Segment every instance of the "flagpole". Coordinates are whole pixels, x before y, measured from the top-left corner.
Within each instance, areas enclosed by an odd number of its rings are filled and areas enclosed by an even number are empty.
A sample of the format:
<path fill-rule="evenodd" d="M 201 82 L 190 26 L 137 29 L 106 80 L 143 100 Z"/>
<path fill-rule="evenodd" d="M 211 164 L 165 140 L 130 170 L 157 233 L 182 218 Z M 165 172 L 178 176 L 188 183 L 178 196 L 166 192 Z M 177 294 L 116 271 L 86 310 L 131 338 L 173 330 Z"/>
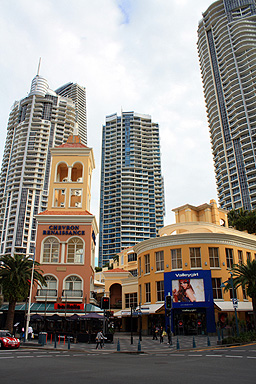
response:
<path fill-rule="evenodd" d="M 31 280 L 30 289 L 29 298 L 28 309 L 26 322 L 25 335 L 25 342 L 27 341 L 28 337 L 28 329 L 30 321 L 30 310 L 32 298 L 33 280 L 34 276 L 35 258 L 35 249 L 34 247 L 33 263 L 32 267 Z"/>

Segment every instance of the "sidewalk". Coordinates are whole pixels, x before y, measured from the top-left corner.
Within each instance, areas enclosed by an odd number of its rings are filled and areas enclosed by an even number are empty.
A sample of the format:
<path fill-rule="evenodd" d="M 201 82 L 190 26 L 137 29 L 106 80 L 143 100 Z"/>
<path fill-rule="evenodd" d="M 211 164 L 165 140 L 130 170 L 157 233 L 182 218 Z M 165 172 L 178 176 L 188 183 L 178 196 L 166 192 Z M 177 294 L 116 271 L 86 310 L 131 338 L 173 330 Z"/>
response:
<path fill-rule="evenodd" d="M 142 336 L 142 340 L 139 345 L 139 339 L 138 335 L 133 336 L 133 344 L 131 344 L 131 335 L 127 333 L 120 333 L 116 332 L 114 336 L 114 343 L 106 343 L 102 349 L 100 348 L 96 350 L 96 344 L 80 343 L 75 343 L 77 344 L 70 343 L 70 350 L 90 353 L 101 352 L 116 352 L 137 353 L 141 351 L 143 353 L 169 353 L 173 351 L 188 349 L 199 349 L 213 347 L 217 347 L 217 336 L 212 336 L 208 338 L 207 336 L 174 336 L 172 339 L 172 346 L 167 345 L 167 337 L 164 337 L 164 342 L 160 344 L 159 338 L 156 340 L 152 340 L 152 336 Z M 50 350 L 55 349 L 55 345 L 54 340 L 51 344 L 48 340 L 46 345 L 42 346 L 38 344 L 38 340 L 34 340 L 26 343 L 21 343 L 21 348 L 37 348 Z M 56 350 L 68 350 L 68 342 L 61 341 L 60 344 L 56 343 Z"/>

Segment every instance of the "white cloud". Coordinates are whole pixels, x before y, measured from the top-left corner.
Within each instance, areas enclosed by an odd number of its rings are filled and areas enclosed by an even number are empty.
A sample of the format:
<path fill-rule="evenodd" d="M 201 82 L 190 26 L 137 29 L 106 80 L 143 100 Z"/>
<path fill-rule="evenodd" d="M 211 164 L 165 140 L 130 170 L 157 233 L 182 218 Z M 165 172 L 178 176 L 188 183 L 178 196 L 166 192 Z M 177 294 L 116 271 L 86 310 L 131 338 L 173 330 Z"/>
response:
<path fill-rule="evenodd" d="M 216 192 L 209 136 L 196 46 L 198 22 L 202 14 L 213 1 L 207 0 L 94 0 L 77 0 L 72 2 L 68 0 L 10 0 L 0 2 L 0 47 L 1 51 L 0 66 L 1 90 L 0 115 L 0 131 L 3 138 L 6 134 L 6 129 L 9 112 L 14 100 L 26 96 L 32 79 L 36 74 L 39 57 L 42 57 L 41 74 L 48 80 L 50 87 L 54 89 L 69 81 L 77 82 L 87 87 L 88 141 L 88 145 L 93 147 L 97 167 L 93 176 L 93 196 L 91 210 L 98 218 L 101 139 L 101 128 L 106 115 L 124 110 L 133 110 L 137 112 L 151 114 L 154 121 L 159 123 L 167 211 L 166 224 L 173 220 L 171 209 L 185 203 L 200 204 L 216 197 Z M 2 158 L 4 139 L 0 148 Z"/>

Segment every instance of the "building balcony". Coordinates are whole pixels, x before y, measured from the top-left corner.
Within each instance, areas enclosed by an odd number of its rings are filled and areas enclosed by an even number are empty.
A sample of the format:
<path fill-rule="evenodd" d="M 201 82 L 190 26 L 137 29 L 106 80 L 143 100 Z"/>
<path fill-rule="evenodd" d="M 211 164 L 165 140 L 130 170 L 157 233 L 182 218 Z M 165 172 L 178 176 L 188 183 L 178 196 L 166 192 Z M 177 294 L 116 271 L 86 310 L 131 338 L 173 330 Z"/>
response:
<path fill-rule="evenodd" d="M 57 299 L 57 290 L 53 289 L 39 289 L 37 290 L 36 299 L 38 301 L 56 301 Z"/>
<path fill-rule="evenodd" d="M 62 301 L 68 300 L 69 301 L 73 301 L 82 302 L 83 298 L 83 291 L 81 290 L 68 290 L 64 289 L 62 292 Z"/>

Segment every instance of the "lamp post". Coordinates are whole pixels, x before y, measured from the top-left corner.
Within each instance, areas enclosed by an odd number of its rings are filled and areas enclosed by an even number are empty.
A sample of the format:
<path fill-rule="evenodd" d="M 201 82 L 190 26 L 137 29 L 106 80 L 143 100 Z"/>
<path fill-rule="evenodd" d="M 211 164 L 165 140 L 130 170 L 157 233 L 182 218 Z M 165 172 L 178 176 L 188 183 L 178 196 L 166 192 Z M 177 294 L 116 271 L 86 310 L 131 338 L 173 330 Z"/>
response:
<path fill-rule="evenodd" d="M 131 304 L 131 344 L 133 344 L 133 307 Z"/>
<path fill-rule="evenodd" d="M 28 337 L 28 328 L 30 320 L 30 310 L 32 297 L 33 281 L 34 276 L 35 258 L 35 247 L 34 249 L 33 262 L 31 276 L 31 280 L 30 289 L 29 298 L 28 309 L 26 323 L 25 336 L 25 340 L 23 341 L 26 341 Z"/>
<path fill-rule="evenodd" d="M 220 288 L 224 288 L 226 287 L 225 283 L 231 284 L 230 285 L 232 289 L 232 295 L 233 299 L 232 299 L 234 311 L 235 311 L 235 315 L 236 327 L 237 336 L 239 336 L 239 328 L 238 323 L 237 310 L 236 310 L 238 306 L 238 302 L 236 298 L 235 297 L 235 291 L 233 279 L 233 273 L 230 271 L 229 270 L 230 275 L 231 275 L 229 279 L 221 284 Z"/>
<path fill-rule="evenodd" d="M 141 303 L 139 303 L 139 309 L 138 313 L 139 319 L 139 340 L 142 341 L 142 316 L 141 307 Z"/>

